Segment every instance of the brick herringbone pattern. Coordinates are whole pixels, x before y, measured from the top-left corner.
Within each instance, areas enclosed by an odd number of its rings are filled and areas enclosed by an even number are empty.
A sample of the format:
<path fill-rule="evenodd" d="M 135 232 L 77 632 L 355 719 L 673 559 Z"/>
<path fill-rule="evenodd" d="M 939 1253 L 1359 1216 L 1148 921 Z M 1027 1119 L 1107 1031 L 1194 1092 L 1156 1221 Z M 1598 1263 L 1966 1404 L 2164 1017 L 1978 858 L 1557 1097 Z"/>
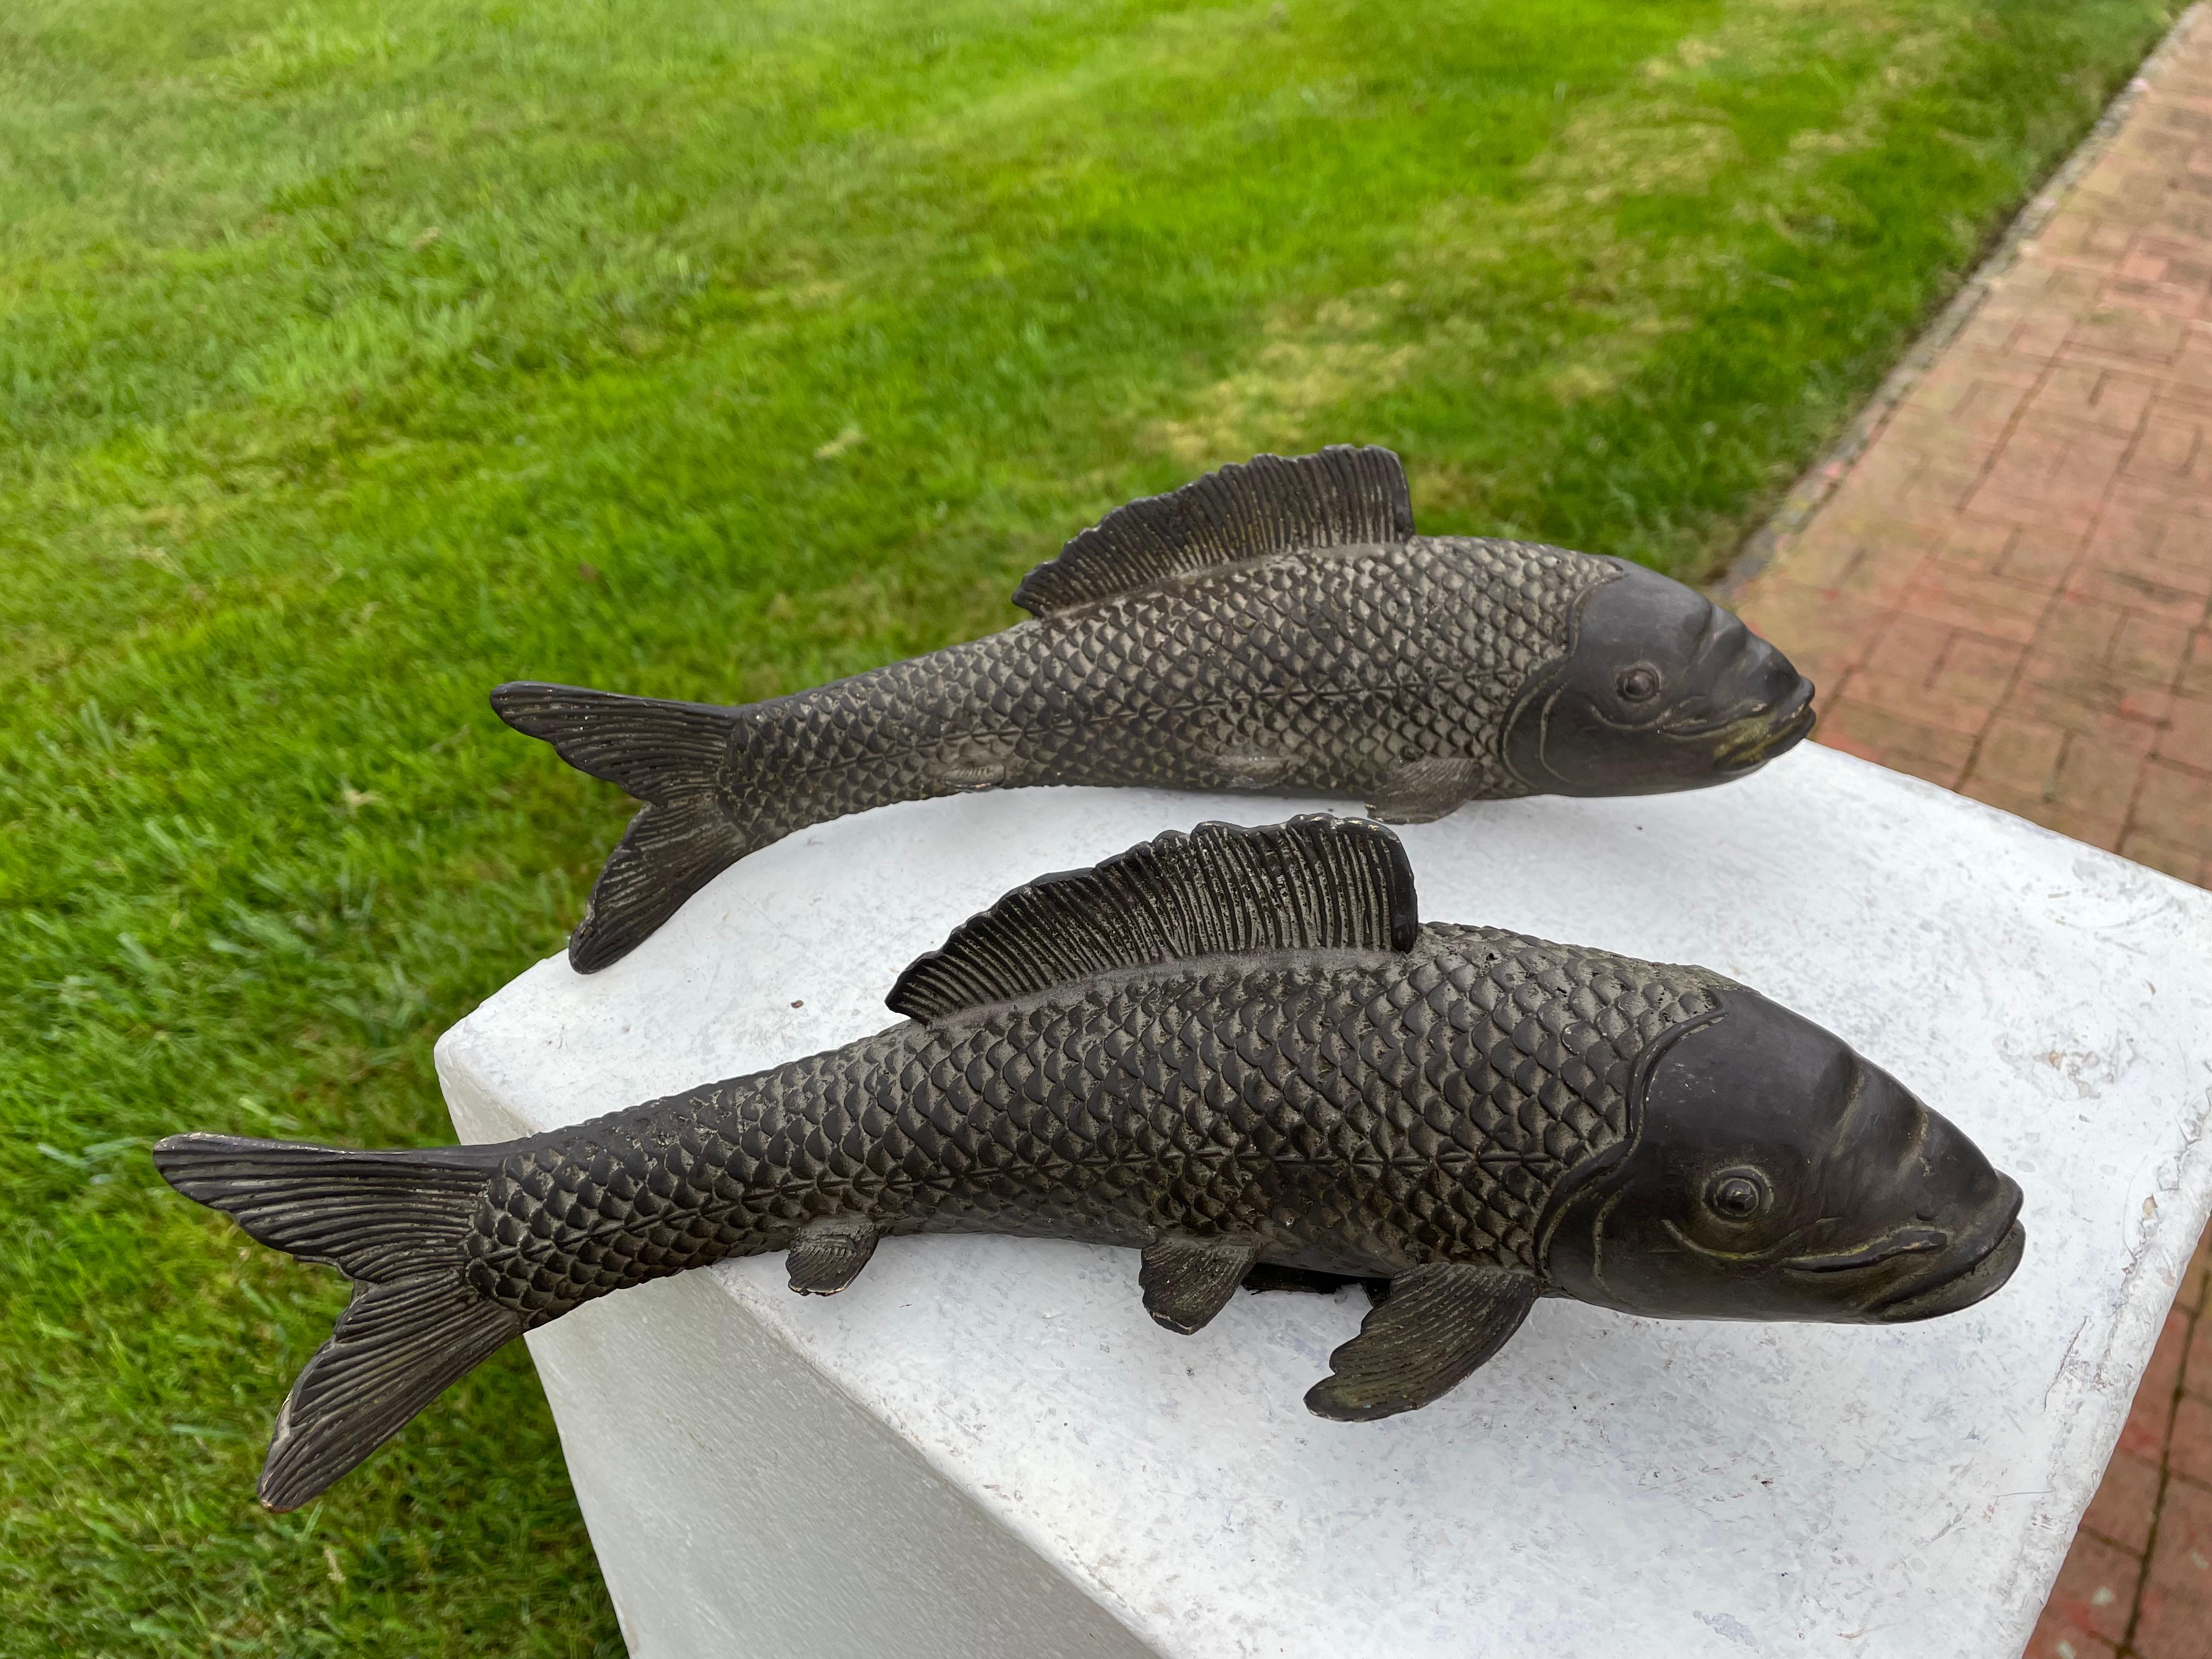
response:
<path fill-rule="evenodd" d="M 2212 885 L 2212 20 L 2195 15 L 2160 55 L 2122 123 L 1806 522 L 1739 592 L 1739 610 L 1822 686 L 1821 741 L 1922 776 L 2193 882 Z M 2209 1268 L 2201 1243 L 2119 1443 L 2027 1651 L 2033 1659 L 2212 1659 L 2212 1319 L 2203 1316 Z"/>

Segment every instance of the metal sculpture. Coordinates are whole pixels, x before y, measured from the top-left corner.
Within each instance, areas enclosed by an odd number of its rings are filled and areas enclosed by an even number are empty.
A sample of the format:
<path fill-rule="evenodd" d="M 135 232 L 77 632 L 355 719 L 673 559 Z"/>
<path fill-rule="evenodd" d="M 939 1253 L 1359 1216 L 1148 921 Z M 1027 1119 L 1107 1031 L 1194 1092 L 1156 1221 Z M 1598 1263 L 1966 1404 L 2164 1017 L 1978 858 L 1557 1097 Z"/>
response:
<path fill-rule="evenodd" d="M 1541 793 L 1606 795 L 1676 791 L 1739 778 L 1794 744 L 1813 727 L 1812 687 L 1780 653 L 1692 589 L 1625 561 L 1513 541 L 1415 536 L 1406 476 L 1389 450 L 1339 447 L 1291 460 L 1267 454 L 1113 512 L 1024 580 L 1014 598 L 1036 618 L 994 635 L 784 697 L 732 708 L 534 684 L 505 684 L 492 695 L 501 718 L 646 803 L 605 866 L 568 947 L 574 968 L 590 973 L 620 959 L 724 867 L 797 830 L 878 805 L 972 790 L 1039 785 L 1121 785 L 1309 793 L 1362 800 L 1382 822 L 1424 822 L 1468 801 Z"/>
<path fill-rule="evenodd" d="M 502 1343 L 604 1294 L 732 1256 L 784 1252 L 793 1291 L 830 1295 L 849 1285 L 888 1236 L 978 1231 L 1081 1240 L 1141 1250 L 1137 1282 L 1152 1318 L 1176 1333 L 1199 1331 L 1249 1278 L 1256 1289 L 1338 1274 L 1389 1282 L 1307 1404 L 1323 1418 L 1370 1420 L 1433 1401 L 1499 1350 L 1540 1297 L 1565 1296 L 1645 1316 L 1897 1323 L 1959 1310 L 2001 1287 L 2021 1257 L 2021 1193 L 1957 1129 L 1831 1034 L 1723 976 L 1484 927 L 1420 923 L 1403 848 L 1379 824 L 1314 817 L 1256 830 L 1212 823 L 1015 890 L 905 970 L 887 1000 L 902 1023 L 836 1049 L 507 1145 L 423 1151 L 349 1151 L 193 1133 L 163 1140 L 154 1157 L 169 1182 L 270 1244 L 349 1273 L 356 1297 L 284 1402 L 259 1488 L 264 1503 L 289 1509 L 322 1491 Z"/>

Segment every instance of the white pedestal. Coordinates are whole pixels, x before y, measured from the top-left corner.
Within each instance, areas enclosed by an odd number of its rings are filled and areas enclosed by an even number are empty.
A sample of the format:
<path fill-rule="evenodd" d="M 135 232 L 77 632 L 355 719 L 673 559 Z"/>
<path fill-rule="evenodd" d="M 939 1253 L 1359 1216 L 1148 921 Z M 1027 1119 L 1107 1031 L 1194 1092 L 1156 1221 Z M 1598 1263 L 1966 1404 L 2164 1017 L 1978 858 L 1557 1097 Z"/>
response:
<path fill-rule="evenodd" d="M 1742 784 L 1671 798 L 1480 805 L 1407 832 L 1425 914 L 1714 967 L 1831 1026 L 1956 1121 L 2026 1189 L 2027 1261 L 2004 1291 L 1967 1313 L 1905 1328 L 1660 1323 L 1547 1301 L 1492 1364 L 1435 1407 L 1372 1425 L 1323 1423 L 1300 1402 L 1365 1305 L 1352 1295 L 1243 1297 L 1195 1338 L 1161 1331 L 1140 1309 L 1134 1255 L 1062 1243 L 950 1238 L 894 1241 L 834 1300 L 790 1296 L 779 1259 L 726 1264 L 595 1303 L 530 1339 L 631 1653 L 811 1659 L 1026 1659 L 1062 1655 L 1534 1659 L 1630 1655 L 2014 1656 L 2023 1644 L 2112 1444 L 2212 1194 L 2212 896 L 1934 788 L 1809 744 Z M 541 963 L 445 1036 L 437 1059 L 457 1126 L 472 1141 L 532 1133 L 844 1042 L 890 1022 L 879 1000 L 903 965 L 1008 887 L 1212 817 L 1266 823 L 1306 803 L 1072 789 L 997 793 L 892 808 L 797 836 L 729 871 L 629 960 L 591 979 Z"/>

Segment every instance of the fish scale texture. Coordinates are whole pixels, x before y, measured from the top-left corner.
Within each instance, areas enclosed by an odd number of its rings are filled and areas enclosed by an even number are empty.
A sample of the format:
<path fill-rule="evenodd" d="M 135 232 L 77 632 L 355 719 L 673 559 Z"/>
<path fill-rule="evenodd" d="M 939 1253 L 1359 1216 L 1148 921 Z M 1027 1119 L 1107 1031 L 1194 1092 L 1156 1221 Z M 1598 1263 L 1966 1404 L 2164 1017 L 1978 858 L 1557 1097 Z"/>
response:
<path fill-rule="evenodd" d="M 1382 1276 L 1437 1260 L 1535 1269 L 1536 1226 L 1562 1176 L 1626 1137 L 1636 1060 L 1667 1030 L 1712 1012 L 1725 981 L 1701 969 L 1656 964 L 1493 929 L 1431 926 L 1411 953 L 1339 952 L 1230 959 L 1109 977 L 930 1025 L 909 1022 L 832 1051 L 517 1144 L 485 1193 L 464 1247 L 470 1284 L 535 1326 L 607 1291 L 728 1257 L 784 1249 L 810 1221 L 860 1218 L 893 1232 L 980 1231 L 1142 1246 L 1168 1237 L 1255 1243 L 1271 1261 Z"/>
<path fill-rule="evenodd" d="M 1419 538 L 1377 547 L 1304 552 L 1207 569 L 741 711 L 716 787 L 723 811 L 749 847 L 830 818 L 896 801 L 984 787 L 1054 785 L 1287 788 L 1376 800 L 1405 787 L 1407 768 L 1440 761 L 1461 763 L 1453 787 L 1463 799 L 1525 794 L 1501 758 L 1503 732 L 1516 696 L 1533 674 L 1567 652 L 1576 602 L 1619 572 L 1608 560 L 1548 546 L 1473 538 Z"/>

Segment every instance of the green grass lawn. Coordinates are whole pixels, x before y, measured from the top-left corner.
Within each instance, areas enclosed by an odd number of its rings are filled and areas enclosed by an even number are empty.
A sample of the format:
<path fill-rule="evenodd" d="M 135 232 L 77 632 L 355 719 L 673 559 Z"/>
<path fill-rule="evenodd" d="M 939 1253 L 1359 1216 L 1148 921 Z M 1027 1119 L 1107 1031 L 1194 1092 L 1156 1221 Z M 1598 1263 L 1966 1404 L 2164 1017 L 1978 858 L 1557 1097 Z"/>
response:
<path fill-rule="evenodd" d="M 16 0 L 0 18 L 0 1651 L 592 1655 L 620 1647 L 536 1382 L 519 1346 L 465 1382 L 324 1501 L 274 1518 L 251 1497 L 273 1409 L 343 1299 L 337 1275 L 292 1266 L 158 1185 L 146 1145 L 185 1127 L 380 1143 L 449 1138 L 429 1060 L 434 1035 L 564 936 L 625 806 L 490 717 L 485 690 L 520 676 L 729 702 L 780 692 L 1006 624 L 1019 574 L 1110 506 L 1261 449 L 1381 441 L 1407 456 L 1425 529 L 1528 534 L 1707 574 L 1865 392 L 2179 9 L 2164 0 L 764 0 L 761 2 Z"/>

